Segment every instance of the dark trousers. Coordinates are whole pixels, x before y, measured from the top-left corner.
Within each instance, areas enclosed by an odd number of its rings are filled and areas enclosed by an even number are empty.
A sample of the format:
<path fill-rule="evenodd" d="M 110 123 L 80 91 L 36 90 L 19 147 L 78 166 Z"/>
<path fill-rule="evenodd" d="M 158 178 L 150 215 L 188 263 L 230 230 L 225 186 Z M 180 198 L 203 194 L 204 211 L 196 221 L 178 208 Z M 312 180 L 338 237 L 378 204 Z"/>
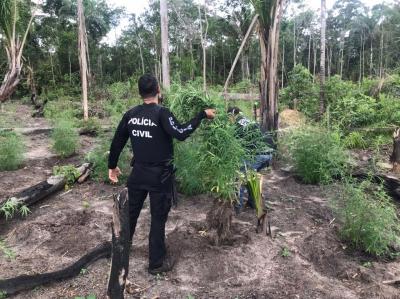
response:
<path fill-rule="evenodd" d="M 134 234 L 138 218 L 144 202 L 144 201 L 149 193 L 150 196 L 151 225 L 149 237 L 149 268 L 152 269 L 160 267 L 164 260 L 166 254 L 165 237 L 165 226 L 171 206 L 171 193 L 167 192 L 149 191 L 144 189 L 140 189 L 136 186 L 128 183 L 129 201 L 130 225 L 130 230 L 131 240 Z"/>

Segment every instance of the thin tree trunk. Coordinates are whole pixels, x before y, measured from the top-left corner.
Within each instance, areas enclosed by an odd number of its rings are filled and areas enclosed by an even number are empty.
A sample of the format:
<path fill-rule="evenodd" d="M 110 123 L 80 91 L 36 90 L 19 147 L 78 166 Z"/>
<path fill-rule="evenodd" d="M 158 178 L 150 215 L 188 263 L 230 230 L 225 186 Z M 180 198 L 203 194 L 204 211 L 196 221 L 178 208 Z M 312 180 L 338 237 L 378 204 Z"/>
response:
<path fill-rule="evenodd" d="M 224 94 L 225 92 L 226 94 L 229 83 L 229 82 L 233 74 L 233 72 L 240 56 L 251 33 L 252 32 L 258 18 L 258 15 L 255 15 L 248 29 L 240 47 L 232 65 L 231 69 L 225 82 L 224 89 Z"/>
<path fill-rule="evenodd" d="M 283 39 L 282 54 L 282 59 L 281 76 L 281 88 L 284 88 L 284 79 L 285 63 L 285 42 Z"/>
<path fill-rule="evenodd" d="M 361 84 L 362 76 L 362 47 L 361 45 L 360 47 L 359 58 L 359 77 L 358 81 L 359 85 Z M 360 45 L 363 43 L 363 38 L 361 33 L 360 38 Z"/>
<path fill-rule="evenodd" d="M 381 28 L 381 35 L 380 46 L 380 50 L 379 67 L 379 77 L 382 78 L 383 76 L 383 37 L 384 39 L 383 34 L 384 34 L 382 30 L 382 26 Z"/>
<path fill-rule="evenodd" d="M 142 51 L 141 40 L 139 42 L 139 49 L 141 61 L 142 73 L 142 74 L 146 74 L 145 73 L 144 59 Z"/>
<path fill-rule="evenodd" d="M 68 55 L 69 71 L 69 84 L 72 85 L 72 72 L 71 57 L 71 52 L 69 48 L 68 51 Z"/>
<path fill-rule="evenodd" d="M 168 35 L 168 13 L 167 0 L 160 0 L 160 5 L 161 27 L 161 45 L 162 67 L 162 71 L 163 87 L 168 90 L 170 87 L 170 71 L 169 58 Z"/>
<path fill-rule="evenodd" d="M 296 21 L 294 17 L 293 37 L 293 68 L 295 67 L 296 63 L 296 54 L 297 50 L 296 47 L 297 49 L 296 40 Z"/>
<path fill-rule="evenodd" d="M 53 60 L 52 56 L 54 56 L 50 53 L 51 71 L 52 70 L 53 86 L 55 86 L 55 80 L 54 69 Z"/>
<path fill-rule="evenodd" d="M 201 12 L 200 5 L 198 7 L 200 23 L 200 33 L 203 56 L 203 90 L 205 91 L 207 90 L 206 75 L 206 43 L 208 28 L 207 12 L 206 11 L 204 12 L 206 25 L 205 31 L 203 36 L 203 29 Z"/>
<path fill-rule="evenodd" d="M 372 78 L 373 70 L 373 41 L 371 36 L 370 49 L 370 75 Z"/>
<path fill-rule="evenodd" d="M 307 67 L 310 72 L 311 72 L 310 67 L 311 50 L 311 38 L 312 40 L 311 35 L 310 33 L 308 48 L 308 62 Z"/>
<path fill-rule="evenodd" d="M 190 71 L 190 76 L 191 80 L 194 80 L 194 60 L 193 49 L 192 40 L 193 39 L 189 38 L 189 47 L 191 60 Z"/>
<path fill-rule="evenodd" d="M 78 41 L 79 49 L 79 56 L 80 68 L 82 88 L 82 103 L 84 119 L 86 122 L 88 119 L 88 85 L 87 74 L 88 70 L 87 61 L 86 34 L 86 30 L 83 6 L 82 0 L 78 0 L 78 22 L 79 26 L 78 29 L 78 33 L 79 43 Z"/>
<path fill-rule="evenodd" d="M 325 57 L 325 52 L 326 42 L 325 38 L 326 26 L 326 0 L 321 0 L 321 49 L 320 70 L 320 101 L 319 114 L 319 118 L 321 118 L 325 111 Z"/>
<path fill-rule="evenodd" d="M 317 54 L 316 43 L 314 40 L 313 45 L 313 58 L 314 56 L 313 63 L 313 84 L 315 81 L 316 70 L 317 58 Z"/>

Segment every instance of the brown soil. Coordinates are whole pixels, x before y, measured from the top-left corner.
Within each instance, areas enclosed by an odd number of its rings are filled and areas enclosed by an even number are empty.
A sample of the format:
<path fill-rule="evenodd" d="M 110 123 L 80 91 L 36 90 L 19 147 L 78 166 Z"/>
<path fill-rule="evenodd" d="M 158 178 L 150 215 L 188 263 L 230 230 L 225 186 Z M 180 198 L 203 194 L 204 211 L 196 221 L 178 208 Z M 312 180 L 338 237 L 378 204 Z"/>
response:
<path fill-rule="evenodd" d="M 147 273 L 150 214 L 147 201 L 140 216 L 130 259 L 130 270 L 128 279 L 135 284 L 136 294 L 126 294 L 126 298 L 185 298 L 190 295 L 195 298 L 366 298 L 400 298 L 400 288 L 383 284 L 383 281 L 400 277 L 400 259 L 387 261 L 374 259 L 361 253 L 351 251 L 338 237 L 337 231 L 338 225 L 329 206 L 329 200 L 337 191 L 337 186 L 325 187 L 300 184 L 290 173 L 274 170 L 265 172 L 265 192 L 273 238 L 256 234 L 255 210 L 247 209 L 233 219 L 232 231 L 236 237 L 231 245 L 215 246 L 210 245 L 206 229 L 206 215 L 213 204 L 212 198 L 205 196 L 182 198 L 178 208 L 171 211 L 166 230 L 168 250 L 179 258 L 173 271 L 165 276 L 154 277 Z M 58 269 L 76 260 L 90 249 L 111 237 L 112 203 L 111 197 L 119 188 L 90 181 L 67 191 L 63 191 L 37 204 L 26 218 L 16 218 L 9 221 L 0 220 L 0 238 L 16 254 L 15 258 L 8 258 L 0 251 L 0 278 L 7 278 L 22 274 L 40 273 Z M 71 298 L 92 294 L 104 299 L 110 260 L 102 259 L 83 270 L 81 275 L 66 281 L 44 286 L 15 295 L 14 298 Z M 54 157 L 33 160 L 25 169 L 0 173 L 0 196 L 7 196 L 46 177 L 55 163 L 77 162 L 81 157 L 77 155 L 68 161 L 61 161 Z M 85 146 L 91 146 L 90 139 Z"/>

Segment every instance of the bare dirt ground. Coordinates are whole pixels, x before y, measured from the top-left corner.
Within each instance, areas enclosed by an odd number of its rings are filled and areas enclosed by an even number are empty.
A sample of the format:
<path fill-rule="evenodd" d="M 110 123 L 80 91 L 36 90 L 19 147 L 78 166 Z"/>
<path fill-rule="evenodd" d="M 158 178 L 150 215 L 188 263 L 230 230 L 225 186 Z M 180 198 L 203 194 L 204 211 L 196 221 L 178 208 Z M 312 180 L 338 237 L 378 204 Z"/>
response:
<path fill-rule="evenodd" d="M 265 193 L 270 210 L 269 214 L 273 237 L 261 236 L 255 232 L 256 222 L 254 210 L 246 209 L 234 219 L 233 231 L 240 238 L 231 246 L 212 247 L 203 232 L 206 214 L 212 204 L 212 198 L 206 195 L 181 199 L 178 208 L 171 211 L 166 231 L 168 248 L 179 258 L 173 271 L 165 276 L 154 277 L 147 273 L 148 250 L 148 238 L 150 219 L 149 206 L 145 206 L 140 217 L 131 254 L 129 280 L 136 285 L 137 293 L 127 294 L 126 298 L 284 298 L 400 298 L 400 288 L 381 283 L 400 276 L 400 260 L 378 260 L 361 253 L 351 251 L 339 238 L 337 232 L 338 224 L 330 209 L 330 200 L 338 192 L 338 186 L 325 187 L 301 184 L 289 173 L 278 170 L 265 171 Z M 37 204 L 26 218 L 16 218 L 10 221 L 0 220 L 0 238 L 15 254 L 15 258 L 9 258 L 0 251 L 0 279 L 23 274 L 41 273 L 58 269 L 69 264 L 103 241 L 111 239 L 112 196 L 119 188 L 90 181 L 67 191 L 63 191 Z M 106 287 L 110 261 L 103 258 L 82 271 L 80 275 L 72 279 L 17 294 L 12 298 L 71 298 L 93 294 L 100 298 L 105 298 Z M 81 154 L 64 161 L 51 157 L 33 160 L 24 169 L 0 173 L 0 196 L 8 196 L 45 178 L 51 171 L 52 165 L 78 162 L 85 150 L 92 145 L 93 140 L 82 140 Z M 47 136 L 37 141 L 47 143 Z"/>

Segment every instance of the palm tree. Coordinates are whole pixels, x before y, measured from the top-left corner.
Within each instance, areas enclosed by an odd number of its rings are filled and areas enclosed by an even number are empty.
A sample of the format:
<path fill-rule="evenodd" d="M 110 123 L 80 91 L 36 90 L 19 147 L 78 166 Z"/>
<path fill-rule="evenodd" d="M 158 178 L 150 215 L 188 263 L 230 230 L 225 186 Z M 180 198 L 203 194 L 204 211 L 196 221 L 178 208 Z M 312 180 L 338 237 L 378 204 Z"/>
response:
<path fill-rule="evenodd" d="M 277 74 L 279 43 L 279 31 L 283 8 L 284 0 L 251 0 L 251 2 L 254 7 L 256 13 L 259 14 L 259 21 L 258 32 L 260 40 L 261 58 L 260 91 L 261 101 L 261 126 L 264 131 L 270 131 L 277 130 L 278 126 L 278 107 L 277 103 L 278 99 L 278 83 Z"/>
<path fill-rule="evenodd" d="M 20 81 L 20 76 L 23 64 L 22 61 L 22 55 L 27 36 L 35 14 L 32 13 L 24 34 L 20 34 L 17 29 L 17 24 L 20 19 L 19 10 L 23 9 L 18 0 L 2 0 L 0 3 L 0 30 L 5 40 L 5 48 L 7 55 L 8 69 L 5 75 L 2 83 L 0 87 L 0 102 L 4 102 L 12 95 Z"/>

